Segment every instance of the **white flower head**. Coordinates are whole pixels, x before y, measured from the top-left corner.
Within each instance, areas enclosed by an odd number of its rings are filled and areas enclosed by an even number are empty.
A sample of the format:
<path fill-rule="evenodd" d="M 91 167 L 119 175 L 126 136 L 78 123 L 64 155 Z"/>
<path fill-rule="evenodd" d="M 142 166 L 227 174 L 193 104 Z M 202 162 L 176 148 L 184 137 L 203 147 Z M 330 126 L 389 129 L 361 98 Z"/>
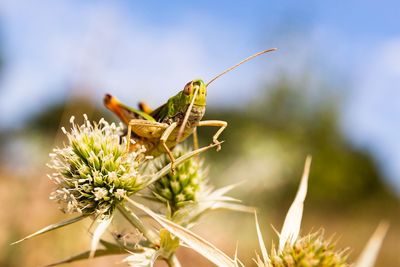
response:
<path fill-rule="evenodd" d="M 157 258 L 157 251 L 153 249 L 149 248 L 144 248 L 144 249 L 143 253 L 134 253 L 123 260 L 123 262 L 127 263 L 129 266 L 140 267 L 152 267 Z"/>
<path fill-rule="evenodd" d="M 84 116 L 85 119 L 83 124 L 79 126 L 74 123 L 74 116 L 70 121 L 72 125 L 70 132 L 63 130 L 68 139 L 68 143 L 62 148 L 57 148 L 50 154 L 51 160 L 48 166 L 55 171 L 48 176 L 57 185 L 57 189 L 52 193 L 50 198 L 55 200 L 62 204 L 63 211 L 68 213 L 77 212 L 85 214 L 90 214 L 101 215 L 101 217 L 107 217 L 111 215 L 114 208 L 124 197 L 142 189 L 143 180 L 138 170 L 143 151 L 142 147 L 138 151 L 130 152 L 127 151 L 127 142 L 126 138 L 121 138 L 122 126 L 117 126 L 113 123 L 110 124 L 103 119 L 96 123 L 92 123 Z"/>

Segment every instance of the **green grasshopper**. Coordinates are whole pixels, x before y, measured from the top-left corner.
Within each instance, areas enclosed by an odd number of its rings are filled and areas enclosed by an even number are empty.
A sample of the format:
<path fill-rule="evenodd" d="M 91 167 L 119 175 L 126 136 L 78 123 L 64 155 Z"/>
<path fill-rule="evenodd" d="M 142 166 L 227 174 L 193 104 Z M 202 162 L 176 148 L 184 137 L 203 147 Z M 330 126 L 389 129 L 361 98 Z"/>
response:
<path fill-rule="evenodd" d="M 116 114 L 124 123 L 128 125 L 127 136 L 127 140 L 134 139 L 133 145 L 128 142 L 129 149 L 135 149 L 139 146 L 143 145 L 146 149 L 145 155 L 157 156 L 166 152 L 171 162 L 171 169 L 174 170 L 175 159 L 171 150 L 179 143 L 187 138 L 193 133 L 194 139 L 194 148 L 198 149 L 196 127 L 210 126 L 219 128 L 213 136 L 213 141 L 212 146 L 216 146 L 218 152 L 221 143 L 217 139 L 227 126 L 227 122 L 219 120 L 201 120 L 206 111 L 206 103 L 207 87 L 214 81 L 223 75 L 244 63 L 262 54 L 277 50 L 273 48 L 256 53 L 224 71 L 216 76 L 207 83 L 200 79 L 192 80 L 185 85 L 184 89 L 174 96 L 169 98 L 167 102 L 155 110 L 151 110 L 148 106 L 143 103 L 139 104 L 139 109 L 135 109 L 124 104 L 111 95 L 107 94 L 104 99 L 105 106 Z"/>

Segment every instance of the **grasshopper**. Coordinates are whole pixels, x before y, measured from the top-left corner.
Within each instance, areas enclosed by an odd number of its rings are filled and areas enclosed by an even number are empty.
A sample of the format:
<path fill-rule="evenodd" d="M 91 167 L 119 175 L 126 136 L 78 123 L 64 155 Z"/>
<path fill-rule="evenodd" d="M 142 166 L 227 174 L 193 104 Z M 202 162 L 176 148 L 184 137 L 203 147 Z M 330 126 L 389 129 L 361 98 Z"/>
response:
<path fill-rule="evenodd" d="M 173 97 L 169 98 L 167 102 L 156 109 L 152 110 L 144 103 L 139 103 L 139 109 L 135 109 L 122 103 L 116 98 L 108 94 L 105 95 L 104 102 L 105 106 L 112 111 L 128 126 L 127 133 L 127 140 L 134 139 L 133 143 L 128 142 L 129 149 L 134 149 L 138 146 L 143 145 L 146 149 L 146 154 L 155 157 L 166 152 L 171 162 L 171 170 L 174 170 L 175 159 L 171 150 L 179 143 L 187 138 L 193 133 L 194 143 L 194 149 L 198 148 L 196 128 L 205 126 L 220 127 L 213 136 L 211 145 L 217 147 L 217 152 L 221 147 L 221 142 L 217 139 L 227 126 L 227 122 L 219 120 L 201 120 L 206 111 L 206 101 L 207 89 L 210 84 L 220 77 L 244 63 L 262 54 L 277 50 L 273 48 L 256 53 L 224 71 L 213 78 L 206 84 L 200 79 L 196 79 L 189 82 L 185 85 L 183 90 L 179 92 Z"/>

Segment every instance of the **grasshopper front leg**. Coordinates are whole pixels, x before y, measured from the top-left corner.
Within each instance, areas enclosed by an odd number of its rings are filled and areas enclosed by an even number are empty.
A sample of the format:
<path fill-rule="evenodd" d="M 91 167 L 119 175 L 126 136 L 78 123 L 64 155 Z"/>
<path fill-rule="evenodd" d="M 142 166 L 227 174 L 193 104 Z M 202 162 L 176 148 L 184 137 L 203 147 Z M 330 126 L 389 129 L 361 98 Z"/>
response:
<path fill-rule="evenodd" d="M 194 150 L 200 149 L 199 148 L 198 140 L 197 127 L 195 127 L 192 136 L 193 134 L 193 146 Z"/>
<path fill-rule="evenodd" d="M 173 154 L 166 144 L 166 142 L 168 139 L 173 130 L 177 127 L 177 122 L 173 122 L 172 124 L 168 126 L 168 127 L 163 133 L 160 139 L 160 141 L 162 145 L 167 153 L 170 159 L 171 165 L 171 172 L 174 173 L 175 167 L 175 159 L 173 155 Z"/>
<path fill-rule="evenodd" d="M 213 137 L 213 144 L 217 144 L 217 150 L 218 152 L 221 148 L 220 143 L 218 140 L 218 138 L 227 126 L 229 124 L 225 121 L 215 120 L 207 120 L 205 121 L 200 121 L 197 126 L 207 126 L 216 127 L 220 127 Z"/>

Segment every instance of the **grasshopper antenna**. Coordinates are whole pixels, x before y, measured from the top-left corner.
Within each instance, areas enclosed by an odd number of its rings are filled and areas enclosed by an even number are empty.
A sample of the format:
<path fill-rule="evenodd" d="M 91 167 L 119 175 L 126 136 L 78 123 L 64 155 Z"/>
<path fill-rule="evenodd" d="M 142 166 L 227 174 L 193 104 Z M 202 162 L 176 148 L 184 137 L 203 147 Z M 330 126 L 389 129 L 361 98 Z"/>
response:
<path fill-rule="evenodd" d="M 192 101 L 191 102 L 185 114 L 185 116 L 178 133 L 177 138 L 177 143 L 179 143 L 184 131 L 184 129 L 188 120 L 190 113 L 194 104 L 194 102 L 197 96 L 199 90 L 200 89 L 196 87 L 195 90 Z"/>
<path fill-rule="evenodd" d="M 206 87 L 216 80 L 220 77 L 234 69 L 246 62 L 251 60 L 254 58 L 266 53 L 271 52 L 277 50 L 277 48 L 272 48 L 270 49 L 264 50 L 254 54 L 241 61 L 235 65 L 230 67 L 210 80 L 206 85 Z M 198 88 L 197 88 L 194 93 L 193 99 L 192 100 L 185 114 L 185 116 L 180 128 L 176 139 L 178 143 L 179 143 L 184 131 L 184 128 L 187 122 L 195 100 L 198 92 Z"/>
<path fill-rule="evenodd" d="M 222 76 L 236 68 L 246 62 L 252 59 L 261 55 L 270 52 L 275 51 L 278 49 L 276 48 L 272 48 L 270 49 L 264 50 L 254 54 L 245 59 L 233 66 L 232 66 L 216 76 L 209 81 L 206 85 L 207 88 L 212 82 L 213 82 Z"/>

